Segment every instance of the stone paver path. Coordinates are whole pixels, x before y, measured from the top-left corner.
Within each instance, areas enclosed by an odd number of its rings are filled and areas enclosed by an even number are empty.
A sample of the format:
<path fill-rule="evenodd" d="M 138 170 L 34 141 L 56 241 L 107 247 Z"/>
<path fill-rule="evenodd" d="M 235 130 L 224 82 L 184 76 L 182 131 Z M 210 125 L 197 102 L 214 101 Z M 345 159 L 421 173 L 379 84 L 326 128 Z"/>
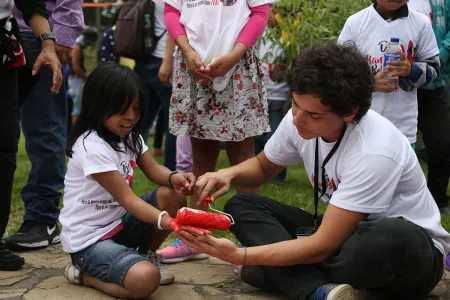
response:
<path fill-rule="evenodd" d="M 0 299 L 19 300 L 113 300 L 114 298 L 92 289 L 72 284 L 66 281 L 63 276 L 63 269 L 69 261 L 69 256 L 62 252 L 61 245 L 56 245 L 34 252 L 20 253 L 26 260 L 26 264 L 21 270 L 12 272 L 0 271 Z M 161 286 L 150 300 L 216 300 L 220 299 L 231 300 L 273 300 L 278 299 L 283 300 L 288 298 L 266 294 L 240 281 L 234 273 L 231 265 L 215 258 L 211 258 L 201 261 L 189 262 L 166 266 L 177 276 L 174 284 L 167 286 Z M 429 299 L 439 300 L 450 299 L 450 272 L 444 278 L 433 292 Z"/>

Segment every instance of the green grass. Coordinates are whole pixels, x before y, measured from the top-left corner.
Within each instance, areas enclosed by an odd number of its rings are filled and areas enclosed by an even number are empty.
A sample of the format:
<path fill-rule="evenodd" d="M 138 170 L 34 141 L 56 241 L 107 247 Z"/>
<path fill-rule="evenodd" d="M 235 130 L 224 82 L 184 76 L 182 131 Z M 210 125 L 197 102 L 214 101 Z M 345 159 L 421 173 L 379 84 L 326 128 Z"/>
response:
<path fill-rule="evenodd" d="M 286 204 L 299 207 L 313 213 L 314 209 L 313 193 L 311 185 L 305 173 L 303 165 L 299 165 L 288 167 L 288 175 L 286 184 L 265 184 L 261 190 L 261 194 Z M 11 234 L 17 231 L 22 221 L 24 209 L 20 194 L 21 189 L 26 182 L 31 165 L 26 153 L 24 145 L 24 140 L 22 135 L 19 146 L 19 152 L 17 158 L 17 169 L 15 173 L 15 177 L 13 190 L 11 212 L 8 228 L 9 233 Z M 151 190 L 157 186 L 147 180 L 141 171 L 137 170 L 134 180 L 134 189 L 137 195 L 141 195 Z M 225 203 L 231 196 L 235 194 L 234 188 L 225 196 L 216 201 L 214 208 L 222 210 Z M 219 158 L 218 164 L 218 168 L 224 168 L 229 166 L 224 150 L 222 151 Z M 450 232 L 450 216 L 443 216 L 442 221 L 444 228 Z M 232 238 L 232 234 L 228 232 L 216 232 L 215 235 Z M 319 209 L 320 213 L 324 211 L 325 207 L 320 201 Z M 427 167 L 422 161 L 421 165 L 425 172 Z M 160 163 L 162 158 L 157 158 Z M 150 146 L 153 141 L 149 141 Z"/>

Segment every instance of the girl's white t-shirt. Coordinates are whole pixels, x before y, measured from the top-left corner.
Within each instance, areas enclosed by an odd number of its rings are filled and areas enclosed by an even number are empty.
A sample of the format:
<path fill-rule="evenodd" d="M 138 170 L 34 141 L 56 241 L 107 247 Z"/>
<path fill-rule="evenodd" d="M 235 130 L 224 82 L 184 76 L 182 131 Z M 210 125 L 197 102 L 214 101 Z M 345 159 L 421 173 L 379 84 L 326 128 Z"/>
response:
<path fill-rule="evenodd" d="M 340 43 L 351 41 L 355 42 L 357 47 L 366 57 L 368 63 L 374 75 L 383 69 L 384 53 L 388 43 L 392 37 L 399 38 L 402 49 L 409 61 L 423 60 L 438 55 L 439 51 L 434 33 L 429 20 L 424 14 L 411 9 L 409 11 L 408 17 L 397 19 L 391 22 L 388 22 L 382 18 L 372 5 L 348 18 L 342 31 L 339 38 Z M 416 142 L 418 110 L 417 95 L 417 89 L 407 92 L 400 89 L 390 93 L 385 93 L 377 92 L 373 93 L 373 97 L 371 109 L 381 114 L 392 122 L 408 139 L 411 144 Z"/>
<path fill-rule="evenodd" d="M 59 219 L 62 225 L 61 240 L 64 251 L 68 253 L 74 253 L 86 248 L 94 243 L 121 223 L 121 218 L 125 215 L 126 211 L 97 181 L 92 178 L 92 174 L 114 171 L 119 171 L 126 182 L 132 185 L 134 171 L 137 158 L 130 150 L 124 153 L 116 151 L 93 131 L 89 135 L 85 134 L 78 138 L 73 147 L 73 156 L 69 159 L 67 172 L 65 176 L 63 206 Z M 143 154 L 148 148 L 142 140 Z"/>
<path fill-rule="evenodd" d="M 199 55 L 204 65 L 210 64 L 213 59 L 221 55 L 227 54 L 231 52 L 242 30 L 249 19 L 251 8 L 279 1 L 280 0 L 165 0 L 165 2 L 180 11 L 181 15 L 180 22 L 185 28 L 190 45 Z M 224 76 L 213 79 L 213 86 L 215 90 L 220 91 L 225 89 L 234 71 L 234 67 Z"/>
<path fill-rule="evenodd" d="M 368 220 L 374 220 L 386 218 L 402 218 L 424 228 L 431 236 L 435 245 L 444 255 L 450 251 L 450 235 L 441 225 L 441 218 L 439 210 L 427 186 L 425 177 L 415 153 L 405 136 L 389 121 L 370 109 L 367 114 L 357 123 L 348 124 L 343 138 L 340 145 L 325 167 L 326 192 L 321 199 L 325 202 L 349 211 L 369 214 Z M 315 145 L 316 139 L 305 140 L 301 137 L 293 123 L 292 111 L 289 111 L 265 147 L 264 151 L 268 159 L 275 164 L 281 166 L 293 165 L 303 161 L 306 173 L 312 185 L 314 184 Z M 319 138 L 319 166 L 322 166 L 323 161 L 336 143 L 327 143 Z M 319 167 L 319 187 L 322 191 L 322 175 Z"/>

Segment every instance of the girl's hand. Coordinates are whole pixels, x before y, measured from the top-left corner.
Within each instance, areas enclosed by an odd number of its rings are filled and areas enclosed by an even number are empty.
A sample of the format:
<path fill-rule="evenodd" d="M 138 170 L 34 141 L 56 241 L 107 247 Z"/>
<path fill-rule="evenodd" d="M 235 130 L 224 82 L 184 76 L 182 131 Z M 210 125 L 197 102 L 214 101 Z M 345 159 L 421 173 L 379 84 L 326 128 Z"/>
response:
<path fill-rule="evenodd" d="M 244 260 L 244 248 L 239 248 L 231 241 L 227 239 L 223 238 L 217 239 L 210 235 L 206 234 L 195 236 L 188 232 L 182 229 L 177 235 L 184 243 L 200 251 L 228 262 L 232 264 L 242 265 Z"/>
<path fill-rule="evenodd" d="M 200 57 L 196 51 L 192 50 L 185 54 L 187 65 L 189 71 L 193 76 L 197 82 L 207 82 L 211 80 L 212 78 L 210 75 L 205 72 L 204 73 L 205 68 L 202 63 Z"/>
<path fill-rule="evenodd" d="M 163 60 L 158 73 L 158 76 L 160 80 L 163 85 L 168 85 L 170 81 L 172 73 L 172 61 L 170 60 Z"/>
<path fill-rule="evenodd" d="M 400 51 L 396 53 L 400 54 L 400 60 L 396 61 L 388 61 L 387 64 L 389 65 L 386 69 L 390 72 L 390 76 L 395 76 L 408 77 L 411 73 L 412 68 L 411 64 L 407 59 L 405 55 Z"/>
<path fill-rule="evenodd" d="M 238 63 L 239 59 L 237 59 L 237 61 L 235 56 L 230 54 L 226 54 L 218 57 L 204 69 L 204 72 L 211 75 L 213 78 L 217 77 L 221 77 L 223 76 L 229 71 Z"/>
<path fill-rule="evenodd" d="M 176 191 L 184 195 L 192 195 L 196 182 L 196 178 L 194 174 L 192 173 L 178 173 L 171 176 L 171 182 Z"/>
<path fill-rule="evenodd" d="M 376 92 L 389 93 L 393 92 L 396 88 L 395 84 L 397 83 L 397 79 L 386 79 L 385 77 L 389 75 L 390 71 L 388 69 L 382 70 L 384 71 L 379 72 L 375 75 L 375 79 L 376 85 L 375 90 Z"/>

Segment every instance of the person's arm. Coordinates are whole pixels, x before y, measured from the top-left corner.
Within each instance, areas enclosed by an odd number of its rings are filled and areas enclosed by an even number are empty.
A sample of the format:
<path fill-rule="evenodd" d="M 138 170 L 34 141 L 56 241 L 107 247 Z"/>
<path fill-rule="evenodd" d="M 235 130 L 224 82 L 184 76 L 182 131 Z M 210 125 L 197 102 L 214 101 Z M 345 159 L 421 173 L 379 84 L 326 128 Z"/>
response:
<path fill-rule="evenodd" d="M 48 15 L 46 11 L 44 1 L 28 0 L 15 0 L 16 7 L 22 12 L 25 21 L 32 29 L 36 37 L 45 33 L 51 33 L 50 26 L 48 22 Z M 62 78 L 61 64 L 56 54 L 56 46 L 53 40 L 46 40 L 41 43 L 42 50 L 37 58 L 33 66 L 32 73 L 35 76 L 42 65 L 48 65 L 53 73 L 53 77 L 51 91 L 56 94 L 59 93 L 62 83 Z"/>
<path fill-rule="evenodd" d="M 96 173 L 91 174 L 92 178 L 98 182 L 124 209 L 140 220 L 150 224 L 157 224 L 160 211 L 137 196 L 135 194 L 118 171 L 115 171 Z M 169 225 L 171 218 L 168 216 L 163 218 L 161 224 L 165 230 L 173 230 Z"/>
<path fill-rule="evenodd" d="M 327 208 L 318 231 L 312 235 L 298 239 L 261 246 L 247 248 L 246 265 L 258 265 L 287 266 L 299 264 L 313 264 L 322 262 L 334 254 L 356 230 L 360 222 L 366 219 L 370 213 L 384 213 L 389 206 L 403 171 L 403 167 L 383 155 L 363 155 L 344 162 L 341 181 Z M 201 236 L 197 238 L 182 231 L 181 236 L 187 244 L 204 252 L 234 264 L 242 264 L 244 260 L 244 250 L 235 246 L 233 242 L 223 239 L 218 239 L 208 236 Z"/>
<path fill-rule="evenodd" d="M 84 17 L 82 9 L 83 0 L 56 0 L 54 9 L 52 12 L 52 18 L 54 21 L 52 32 L 56 35 L 58 41 L 58 45 L 65 47 L 64 51 L 68 52 L 70 48 L 75 48 L 76 44 L 76 39 L 79 35 L 84 29 Z"/>
<path fill-rule="evenodd" d="M 399 68 L 397 74 L 395 72 L 393 76 L 399 75 L 399 85 L 402 90 L 409 92 L 416 88 L 420 88 L 427 87 L 440 77 L 440 63 L 439 54 L 432 57 L 411 63 L 406 59 L 403 53 L 401 55 L 403 59 L 399 61 L 389 61 L 388 64 Z"/>
<path fill-rule="evenodd" d="M 231 52 L 231 53 L 219 56 L 219 57 L 206 67 L 205 72 L 209 74 L 213 77 L 219 77 L 223 76 L 233 67 L 234 67 L 245 54 L 255 43 L 265 30 L 268 20 L 268 15 L 270 8 L 270 4 L 265 4 L 260 6 L 252 7 L 251 10 L 250 17 L 243 29 L 236 43 Z"/>
<path fill-rule="evenodd" d="M 158 76 L 160 80 L 164 85 L 168 84 L 171 78 L 172 70 L 173 53 L 175 48 L 175 43 L 173 39 L 171 37 L 168 33 L 167 37 L 164 55 L 163 61 L 159 70 L 158 75 Z"/>
<path fill-rule="evenodd" d="M 165 186 L 169 185 L 168 179 L 171 172 L 168 168 L 159 164 L 154 158 L 154 157 L 150 155 L 148 151 L 145 151 L 137 160 L 137 164 L 147 178 L 152 182 L 156 184 L 161 186 Z M 176 190 L 185 195 L 190 195 L 193 190 L 196 181 L 195 176 L 191 173 L 178 173 L 172 175 L 170 182 Z"/>
<path fill-rule="evenodd" d="M 86 74 L 81 65 L 81 58 L 82 52 L 81 54 L 82 49 L 80 45 L 78 45 L 73 49 L 72 54 L 72 65 L 73 71 L 76 77 L 80 77 L 81 78 L 86 79 Z"/>
<path fill-rule="evenodd" d="M 169 33 L 181 50 L 186 59 L 187 65 L 190 72 L 195 79 L 203 84 L 204 84 L 213 78 L 204 72 L 205 69 L 200 57 L 196 51 L 190 46 L 184 26 L 180 22 L 181 13 L 178 9 L 167 3 L 165 3 L 164 10 L 164 19 L 166 28 Z"/>

